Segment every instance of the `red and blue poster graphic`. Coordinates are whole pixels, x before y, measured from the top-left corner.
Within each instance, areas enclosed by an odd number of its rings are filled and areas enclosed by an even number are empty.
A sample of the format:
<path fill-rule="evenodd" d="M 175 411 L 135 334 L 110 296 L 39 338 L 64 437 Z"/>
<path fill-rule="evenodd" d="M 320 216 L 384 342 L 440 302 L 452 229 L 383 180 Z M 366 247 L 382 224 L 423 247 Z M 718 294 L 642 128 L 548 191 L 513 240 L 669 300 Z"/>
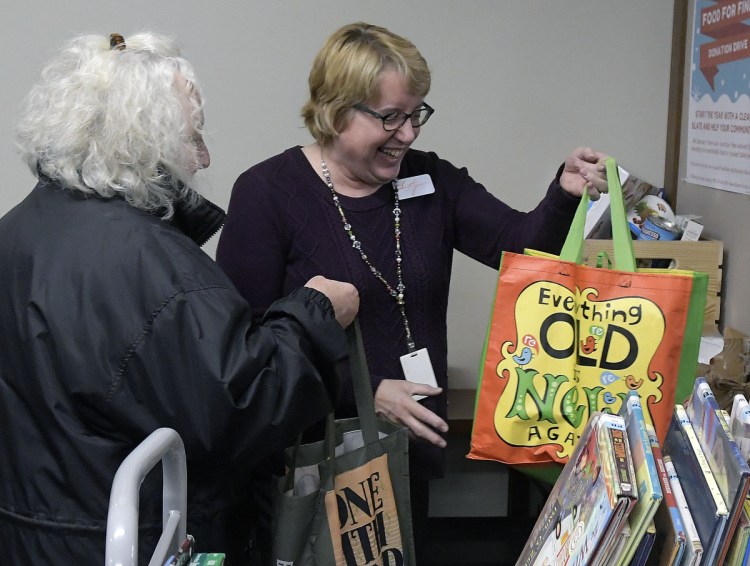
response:
<path fill-rule="evenodd" d="M 750 0 L 696 0 L 691 58 L 689 116 L 687 122 L 686 180 L 692 183 L 732 192 L 750 194 Z"/>

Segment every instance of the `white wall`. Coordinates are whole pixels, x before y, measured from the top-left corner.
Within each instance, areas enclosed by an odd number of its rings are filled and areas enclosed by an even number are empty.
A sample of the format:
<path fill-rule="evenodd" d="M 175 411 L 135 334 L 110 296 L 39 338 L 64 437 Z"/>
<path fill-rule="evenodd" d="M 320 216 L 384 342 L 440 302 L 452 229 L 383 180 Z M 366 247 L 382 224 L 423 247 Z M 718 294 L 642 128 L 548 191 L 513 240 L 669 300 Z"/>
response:
<path fill-rule="evenodd" d="M 0 31 L 1 103 L 5 110 L 0 117 L 0 165 L 5 176 L 0 184 L 0 214 L 4 214 L 30 190 L 34 181 L 14 152 L 12 131 L 18 105 L 37 77 L 43 64 L 62 42 L 77 33 L 124 34 L 146 29 L 176 35 L 196 69 L 205 93 L 207 139 L 214 163 L 205 173 L 211 199 L 226 207 L 233 181 L 243 169 L 294 144 L 306 143 L 309 139 L 298 116 L 305 99 L 307 75 L 313 56 L 326 37 L 339 26 L 359 19 L 383 25 L 411 39 L 419 47 L 433 70 L 433 87 L 427 101 L 438 110 L 415 145 L 436 151 L 456 164 L 467 166 L 473 176 L 510 204 L 526 210 L 536 204 L 565 155 L 577 145 L 590 145 L 614 155 L 627 168 L 655 184 L 663 183 L 673 0 L 426 0 L 332 1 L 190 0 L 68 1 L 10 0 L 5 3 Z M 453 387 L 471 387 L 476 379 L 496 274 L 460 256 L 456 259 L 449 317 L 449 359 Z M 216 238 L 206 248 L 212 255 Z"/>

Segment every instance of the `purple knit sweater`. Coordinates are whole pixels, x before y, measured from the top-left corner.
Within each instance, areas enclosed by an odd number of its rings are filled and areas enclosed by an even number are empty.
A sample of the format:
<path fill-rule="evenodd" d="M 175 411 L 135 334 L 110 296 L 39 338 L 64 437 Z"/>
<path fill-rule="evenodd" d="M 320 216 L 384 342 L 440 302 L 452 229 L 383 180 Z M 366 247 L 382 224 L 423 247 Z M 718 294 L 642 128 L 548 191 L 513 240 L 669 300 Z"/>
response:
<path fill-rule="evenodd" d="M 353 283 L 359 290 L 361 303 L 359 316 L 374 391 L 382 379 L 404 379 L 399 359 L 407 350 L 403 321 L 395 301 L 354 250 L 327 187 L 304 156 L 300 147 L 294 147 L 247 170 L 237 179 L 232 192 L 227 219 L 217 248 L 217 260 L 260 317 L 272 302 L 299 287 L 316 275 Z M 527 214 L 510 208 L 471 178 L 465 168 L 458 168 L 434 154 L 410 149 L 402 162 L 399 179 L 429 173 L 435 188 L 435 193 L 400 201 L 402 265 L 407 316 L 417 348 L 428 348 L 439 386 L 447 390 L 447 305 L 454 249 L 497 269 L 502 251 L 520 252 L 526 247 L 559 253 L 578 201 L 561 189 L 556 179 L 536 209 Z M 341 204 L 365 253 L 393 288 L 397 284 L 393 214 L 394 202 L 393 188 L 390 182 L 368 197 L 354 198 L 340 195 Z M 444 475 L 443 451 L 424 442 L 411 442 L 411 476 L 422 480 Z M 353 391 L 347 387 L 336 411 L 339 417 L 356 415 Z M 447 412 L 446 391 L 441 395 L 421 402 L 445 419 Z"/>

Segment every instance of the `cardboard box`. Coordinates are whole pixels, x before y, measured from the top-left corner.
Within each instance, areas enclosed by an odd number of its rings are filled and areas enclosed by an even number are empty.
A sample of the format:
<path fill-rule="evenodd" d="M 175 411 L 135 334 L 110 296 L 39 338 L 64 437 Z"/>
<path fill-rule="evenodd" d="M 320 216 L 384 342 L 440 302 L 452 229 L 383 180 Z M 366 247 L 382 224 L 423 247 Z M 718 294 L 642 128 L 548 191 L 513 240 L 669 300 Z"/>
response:
<path fill-rule="evenodd" d="M 721 408 L 730 411 L 733 403 L 734 395 L 743 394 L 746 398 L 750 392 L 750 385 L 748 381 L 750 374 L 750 337 L 730 327 L 724 329 L 723 342 L 723 350 L 711 359 L 705 376 Z"/>

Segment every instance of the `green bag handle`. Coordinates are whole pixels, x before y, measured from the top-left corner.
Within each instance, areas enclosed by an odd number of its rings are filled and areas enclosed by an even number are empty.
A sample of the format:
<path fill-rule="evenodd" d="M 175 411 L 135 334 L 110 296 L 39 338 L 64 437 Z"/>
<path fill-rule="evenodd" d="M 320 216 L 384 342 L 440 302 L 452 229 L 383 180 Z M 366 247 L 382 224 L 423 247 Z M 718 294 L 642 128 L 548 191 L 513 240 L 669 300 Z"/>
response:
<path fill-rule="evenodd" d="M 615 159 L 610 157 L 605 160 L 610 202 L 610 211 L 614 252 L 614 265 L 617 270 L 632 272 L 636 272 L 636 264 L 631 235 L 627 223 L 626 214 L 617 165 Z M 560 259 L 573 262 L 580 265 L 582 261 L 585 223 L 589 202 L 588 192 L 584 191 L 580 201 L 560 255 Z"/>

